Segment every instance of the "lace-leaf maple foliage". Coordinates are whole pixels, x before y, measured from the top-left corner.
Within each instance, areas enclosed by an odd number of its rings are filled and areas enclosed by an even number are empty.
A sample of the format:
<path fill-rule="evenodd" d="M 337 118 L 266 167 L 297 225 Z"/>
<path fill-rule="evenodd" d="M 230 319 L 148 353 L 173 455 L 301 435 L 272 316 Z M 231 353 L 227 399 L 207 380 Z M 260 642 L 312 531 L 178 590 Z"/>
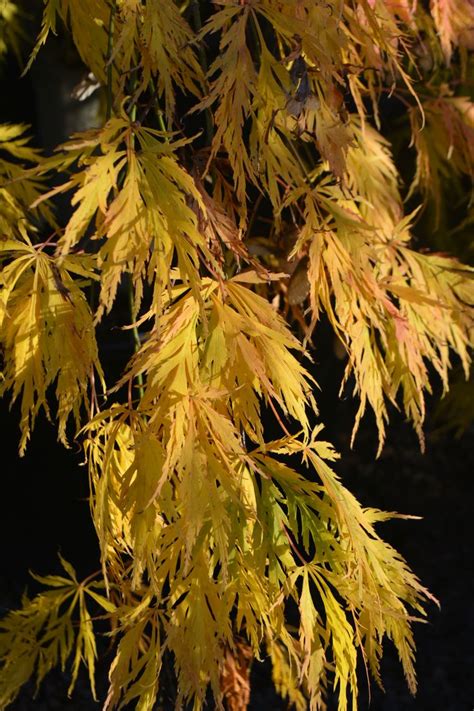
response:
<path fill-rule="evenodd" d="M 100 127 L 78 133 L 46 159 L 28 145 L 24 126 L 0 126 L 0 338 L 4 355 L 0 392 L 21 403 L 20 453 L 24 453 L 40 408 L 57 424 L 59 439 L 67 446 L 69 432 L 82 442 L 90 479 L 90 508 L 100 545 L 101 574 L 80 583 L 71 565 L 62 560 L 67 576 L 37 577 L 46 590 L 0 620 L 0 707 L 8 706 L 30 675 L 40 683 L 48 669 L 72 659 L 72 691 L 82 661 L 88 667 L 93 694 L 97 615 L 110 622 L 115 651 L 105 709 L 113 709 L 133 701 L 141 711 L 151 710 L 159 697 L 164 665 L 173 659 L 178 705 L 191 701 L 199 709 L 210 692 L 217 707 L 244 708 L 248 699 L 245 670 L 235 675 L 244 690 L 237 700 L 226 659 L 271 657 L 275 689 L 298 709 L 324 709 L 327 689 L 337 691 L 339 711 L 357 707 L 357 663 L 364 663 L 379 685 L 383 638 L 395 643 L 411 692 L 416 692 L 412 622 L 423 617 L 430 596 L 400 555 L 378 536 L 378 524 L 396 515 L 361 506 L 335 473 L 338 455 L 315 426 L 318 370 L 310 361 L 324 313 L 348 359 L 342 388 L 352 381 L 359 404 L 353 436 L 368 406 L 374 413 L 382 449 L 391 402 L 402 409 L 422 440 L 426 395 L 437 376 L 446 392 L 453 357 L 469 373 L 473 328 L 473 269 L 446 255 L 417 250 L 412 233 L 424 204 L 440 197 L 446 180 L 462 186 L 474 175 L 474 110 L 465 81 L 472 64 L 474 9 L 471 2 L 393 3 L 376 0 L 223 0 L 214 3 L 167 0 L 45 0 L 42 27 L 28 67 L 54 32 L 66 33 L 102 88 L 105 109 Z M 128 289 L 135 350 L 117 383 L 100 360 L 96 331 L 119 306 L 117 294 Z M 387 103 L 404 108 L 397 120 L 409 128 L 416 162 L 409 184 L 402 184 L 391 146 Z M 0 52 L 19 47 L 22 17 L 13 2 L 1 5 Z M 57 195 L 69 196 L 70 212 L 64 223 L 54 213 Z M 272 415 L 282 438 L 269 442 L 265 424 Z M 406 212 L 403 196 L 419 202 Z"/>

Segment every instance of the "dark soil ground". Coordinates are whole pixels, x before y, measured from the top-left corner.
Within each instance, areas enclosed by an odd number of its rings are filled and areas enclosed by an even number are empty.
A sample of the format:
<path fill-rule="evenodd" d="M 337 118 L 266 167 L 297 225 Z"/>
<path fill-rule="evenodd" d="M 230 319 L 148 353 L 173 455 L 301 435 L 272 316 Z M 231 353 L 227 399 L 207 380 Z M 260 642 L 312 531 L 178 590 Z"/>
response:
<path fill-rule="evenodd" d="M 388 644 L 382 665 L 385 694 L 372 683 L 370 707 L 373 711 L 471 711 L 474 707 L 474 598 L 472 509 L 474 501 L 474 454 L 472 430 L 460 439 L 428 435 L 426 453 L 422 455 L 412 430 L 401 421 L 391 426 L 387 444 L 379 460 L 375 461 L 375 435 L 369 423 L 364 423 L 353 451 L 349 448 L 347 438 L 348 427 L 347 414 L 341 403 L 327 435 L 343 454 L 338 470 L 346 484 L 364 504 L 423 517 L 421 521 L 396 520 L 384 525 L 383 536 L 403 554 L 424 583 L 440 601 L 441 609 L 431 605 L 427 624 L 416 625 L 418 688 L 416 699 L 409 694 L 394 650 Z M 27 569 L 45 574 L 56 569 L 58 549 L 76 565 L 81 576 L 97 567 L 97 551 L 86 500 L 86 470 L 78 465 L 80 459 L 74 450 L 63 450 L 56 445 L 54 430 L 41 420 L 26 456 L 17 460 L 17 418 L 3 409 L 3 428 L 2 471 L 3 505 L 1 521 L 2 579 L 0 593 L 2 612 L 18 604 L 25 586 L 33 587 Z M 101 708 L 90 697 L 85 678 L 81 677 L 71 700 L 67 699 L 68 678 L 56 670 L 48 675 L 35 700 L 33 686 L 27 686 L 9 709 L 13 711 L 49 711 L 66 708 L 72 711 L 90 711 Z M 268 665 L 254 663 L 252 675 L 253 689 L 251 707 L 253 711 L 286 709 L 286 704 L 272 693 Z M 359 709 L 370 708 L 367 681 L 361 664 Z M 106 661 L 103 657 L 98 667 L 98 691 L 103 700 L 106 690 Z M 335 701 L 329 701 L 330 708 L 336 708 Z"/>

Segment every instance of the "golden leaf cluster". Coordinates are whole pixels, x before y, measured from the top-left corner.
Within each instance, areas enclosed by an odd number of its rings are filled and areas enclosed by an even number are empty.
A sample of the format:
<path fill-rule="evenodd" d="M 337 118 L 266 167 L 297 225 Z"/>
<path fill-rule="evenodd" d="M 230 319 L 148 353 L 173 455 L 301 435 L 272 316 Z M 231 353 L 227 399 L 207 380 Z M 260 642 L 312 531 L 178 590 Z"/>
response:
<path fill-rule="evenodd" d="M 328 320 L 347 364 L 341 388 L 352 387 L 359 404 L 353 434 L 368 407 L 374 412 L 382 449 L 391 406 L 400 407 L 423 441 L 426 396 L 436 376 L 447 393 L 453 359 L 469 374 L 473 336 L 474 270 L 451 256 L 419 249 L 414 234 L 427 203 L 440 212 L 445 184 L 462 190 L 474 171 L 474 105 L 465 80 L 470 67 L 472 5 L 466 0 L 432 2 L 431 13 L 411 1 L 222 0 L 213 3 L 166 0 L 45 0 L 42 24 L 28 67 L 52 33 L 65 32 L 100 85 L 105 109 L 101 127 L 77 133 L 46 159 L 28 145 L 24 126 L 0 125 L 0 342 L 3 350 L 0 392 L 20 401 L 22 454 L 41 408 L 57 422 L 59 439 L 66 445 L 71 434 L 81 440 L 90 479 L 90 507 L 100 547 L 100 580 L 79 583 L 71 566 L 63 562 L 68 577 L 37 578 L 48 588 L 0 621 L 0 705 L 7 706 L 30 675 L 40 681 L 51 667 L 72 658 L 72 686 L 82 659 L 94 685 L 95 633 L 86 600 L 110 620 L 115 651 L 105 709 L 133 702 L 140 711 L 151 711 L 159 694 L 166 659 L 172 658 L 177 681 L 177 703 L 202 708 L 210 688 L 218 708 L 248 700 L 248 658 L 271 657 L 275 689 L 298 709 L 324 709 L 327 690 L 336 690 L 340 711 L 357 705 L 357 665 L 361 658 L 379 685 L 383 638 L 395 643 L 411 692 L 416 692 L 413 627 L 431 597 L 400 555 L 379 537 L 376 525 L 396 515 L 361 506 L 332 469 L 338 456 L 316 423 L 320 321 Z M 113 383 L 98 348 L 126 293 L 134 348 L 120 377 Z M 387 123 L 387 101 L 404 110 L 395 120 L 414 160 L 409 185 L 403 186 Z M 68 215 L 54 217 L 57 197 L 68 198 Z M 17 15 L 0 3 L 0 22 Z M 296 623 L 285 618 L 289 602 L 297 609 Z M 270 419 L 282 436 L 271 440 L 267 426 Z"/>

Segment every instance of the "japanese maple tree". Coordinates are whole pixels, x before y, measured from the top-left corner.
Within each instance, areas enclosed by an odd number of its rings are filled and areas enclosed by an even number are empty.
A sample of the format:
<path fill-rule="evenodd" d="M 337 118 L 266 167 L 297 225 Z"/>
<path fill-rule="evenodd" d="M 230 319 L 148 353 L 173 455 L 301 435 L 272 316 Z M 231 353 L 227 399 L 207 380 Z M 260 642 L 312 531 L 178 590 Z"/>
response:
<path fill-rule="evenodd" d="M 474 105 L 471 101 L 474 36 L 474 7 L 469 0 L 433 0 L 431 4 L 382 0 L 45 0 L 41 30 L 26 71 L 54 32 L 66 33 L 102 95 L 100 126 L 77 134 L 46 158 L 30 146 L 25 125 L 0 124 L 0 340 L 3 351 L 0 393 L 20 402 L 20 455 L 26 450 L 40 409 L 57 425 L 59 439 L 66 447 L 74 436 L 82 445 L 90 481 L 90 507 L 100 548 L 102 571 L 82 582 L 64 559 L 64 575 L 36 576 L 46 589 L 0 620 L 0 707 L 5 709 L 31 675 L 40 682 L 52 667 L 71 663 L 72 691 L 81 662 L 87 666 L 93 693 L 97 615 L 109 621 L 115 649 L 105 710 L 131 702 L 141 711 L 151 710 L 158 697 L 164 655 L 172 660 L 177 681 L 177 706 L 191 701 L 198 710 L 211 693 L 216 707 L 246 708 L 250 659 L 272 658 L 274 687 L 298 709 L 324 709 L 326 689 L 336 689 L 340 711 L 357 707 L 357 663 L 364 663 L 379 685 L 383 638 L 395 643 L 411 692 L 416 690 L 412 625 L 431 597 L 400 555 L 378 535 L 378 524 L 395 515 L 361 506 L 337 476 L 337 455 L 317 421 L 318 324 L 324 314 L 347 361 L 342 389 L 350 385 L 359 403 L 352 438 L 368 408 L 375 416 L 382 451 L 391 402 L 403 410 L 422 442 L 426 395 L 436 375 L 447 392 L 453 356 L 468 375 L 473 334 L 473 270 L 447 254 L 415 248 L 412 230 L 424 209 L 441 214 L 444 185 L 464 196 L 474 167 Z M 99 356 L 97 329 L 104 333 L 120 292 L 128 293 L 135 349 L 116 383 Z M 392 152 L 388 103 L 410 134 L 414 168 L 403 183 Z M 22 14 L 15 2 L 0 3 L 0 52 L 22 51 Z M 65 221 L 54 210 L 61 194 L 71 205 Z M 467 199 L 461 198 L 463 228 L 473 219 Z M 268 417 L 282 435 L 268 439 Z"/>

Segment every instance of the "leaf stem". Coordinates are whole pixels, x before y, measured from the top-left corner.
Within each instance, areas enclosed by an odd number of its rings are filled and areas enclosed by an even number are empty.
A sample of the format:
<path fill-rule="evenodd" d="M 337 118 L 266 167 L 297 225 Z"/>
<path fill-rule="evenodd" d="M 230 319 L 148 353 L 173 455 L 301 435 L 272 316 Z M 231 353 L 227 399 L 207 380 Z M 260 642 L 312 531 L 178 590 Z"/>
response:
<path fill-rule="evenodd" d="M 132 322 L 132 328 L 131 330 L 133 339 L 134 351 L 136 354 L 141 346 L 140 336 L 136 322 L 136 318 L 134 298 L 133 287 L 133 281 L 131 273 L 129 276 L 128 292 L 130 315 Z M 142 399 L 144 394 L 144 381 L 142 373 L 138 373 L 137 376 L 139 397 Z"/>
<path fill-rule="evenodd" d="M 106 122 L 111 118 L 113 105 L 113 90 L 112 86 L 113 74 L 113 64 L 112 59 L 115 24 L 116 8 L 116 2 L 114 0 L 111 6 L 108 30 L 107 61 L 106 60 L 107 74 L 107 92 L 106 115 Z"/>
<path fill-rule="evenodd" d="M 191 4 L 192 15 L 195 32 L 199 34 L 202 29 L 202 21 L 201 10 L 199 0 L 193 0 Z M 207 145 L 211 145 L 213 138 L 214 130 L 212 118 L 212 114 L 209 108 L 204 111 L 206 131 L 205 131 L 206 141 Z M 201 40 L 198 45 L 199 61 L 206 79 L 208 70 L 208 64 L 206 52 Z"/>

